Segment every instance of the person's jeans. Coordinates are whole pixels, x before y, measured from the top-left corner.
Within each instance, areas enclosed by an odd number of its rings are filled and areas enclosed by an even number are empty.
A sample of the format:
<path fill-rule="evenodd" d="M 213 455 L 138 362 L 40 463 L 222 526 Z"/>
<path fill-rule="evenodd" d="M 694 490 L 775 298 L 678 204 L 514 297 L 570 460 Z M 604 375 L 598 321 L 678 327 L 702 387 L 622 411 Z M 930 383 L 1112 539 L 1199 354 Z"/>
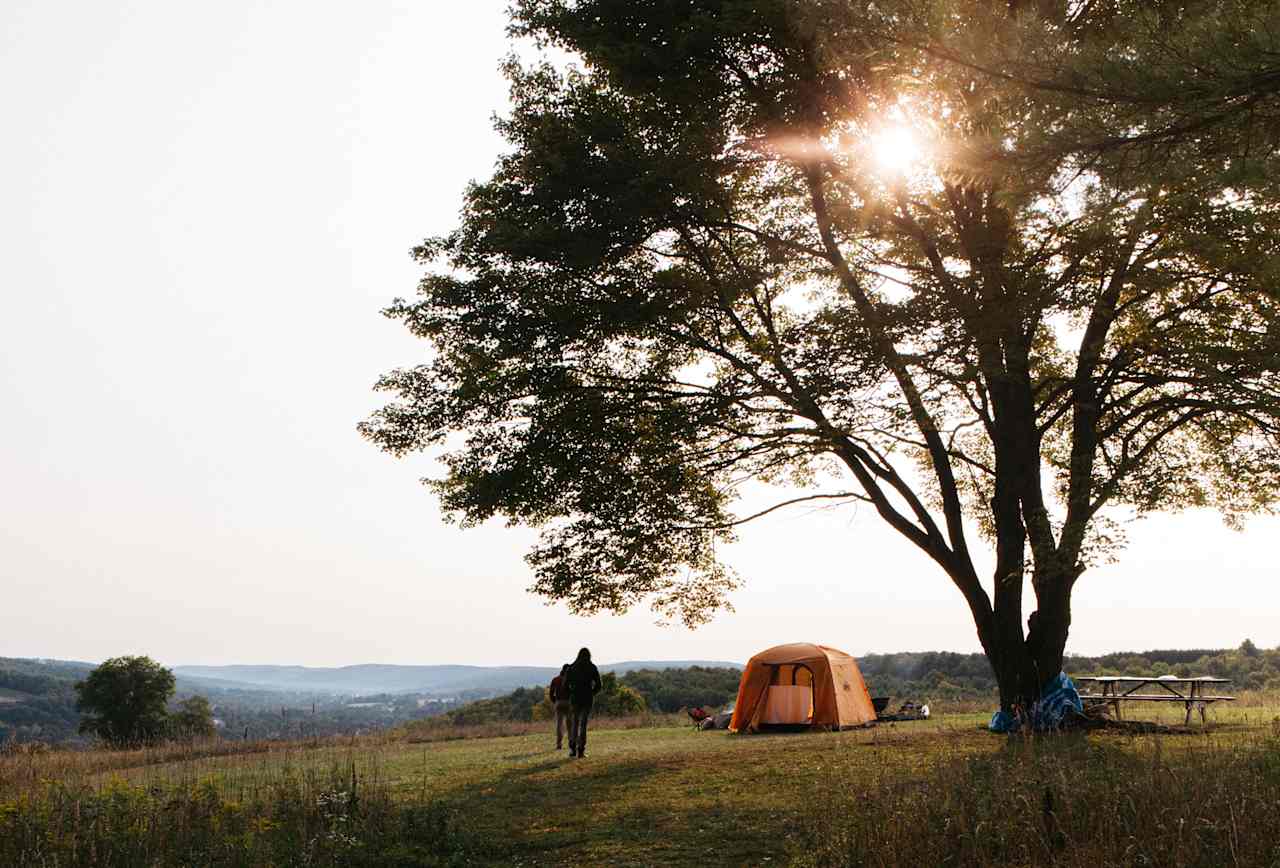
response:
<path fill-rule="evenodd" d="M 586 745 L 588 721 L 592 708 L 592 704 L 580 705 L 574 704 L 572 708 L 572 717 L 570 729 L 570 751 L 576 751 L 580 755 L 584 754 Z"/>
<path fill-rule="evenodd" d="M 564 730 L 569 729 L 570 747 L 574 745 L 572 727 L 571 704 L 566 701 L 557 701 L 555 705 L 556 727 L 556 750 L 562 749 L 563 743 Z"/>

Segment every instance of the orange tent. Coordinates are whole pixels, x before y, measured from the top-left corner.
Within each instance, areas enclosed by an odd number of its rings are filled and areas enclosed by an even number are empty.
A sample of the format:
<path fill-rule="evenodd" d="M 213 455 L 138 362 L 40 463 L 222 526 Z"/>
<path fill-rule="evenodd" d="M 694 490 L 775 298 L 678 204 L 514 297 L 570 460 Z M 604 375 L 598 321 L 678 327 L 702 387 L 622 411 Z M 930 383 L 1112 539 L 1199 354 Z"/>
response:
<path fill-rule="evenodd" d="M 735 707 L 729 727 L 732 732 L 759 731 L 763 728 L 780 727 L 815 726 L 836 729 L 853 727 L 875 721 L 876 715 L 869 693 L 854 658 L 839 650 L 807 643 L 792 643 L 771 648 L 752 657 L 743 671 Z"/>

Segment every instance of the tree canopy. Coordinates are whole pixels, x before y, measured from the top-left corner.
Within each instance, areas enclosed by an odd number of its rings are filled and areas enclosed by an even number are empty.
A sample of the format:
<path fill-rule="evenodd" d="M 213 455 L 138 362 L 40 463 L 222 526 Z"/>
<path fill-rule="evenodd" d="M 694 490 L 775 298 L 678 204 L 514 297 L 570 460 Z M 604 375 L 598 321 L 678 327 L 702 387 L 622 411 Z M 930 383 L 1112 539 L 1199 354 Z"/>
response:
<path fill-rule="evenodd" d="M 532 589 L 580 611 L 623 610 L 647 598 L 661 612 L 696 625 L 724 604 L 737 581 L 715 554 L 747 519 L 733 508 L 746 480 L 784 486 L 782 501 L 864 502 L 946 573 L 965 599 L 1008 706 L 1029 698 L 1061 668 L 1073 587 L 1088 565 L 1122 541 L 1113 514 L 1211 505 L 1232 519 L 1273 506 L 1276 498 L 1279 217 L 1274 186 L 1239 168 L 1246 142 L 1260 142 L 1247 106 L 1194 131 L 1183 120 L 1219 103 L 1178 98 L 1191 62 L 1158 43 L 1186 46 L 1234 10 L 1275 18 L 1265 3 L 1160 4 L 1161 28 L 1143 30 L 1124 4 L 1040 5 L 898 0 L 867 5 L 828 0 L 517 0 L 511 32 L 569 53 L 570 65 L 507 63 L 513 110 L 497 124 L 511 146 L 489 179 L 469 187 L 458 228 L 414 251 L 428 272 L 415 299 L 396 301 L 387 312 L 432 346 L 425 362 L 386 374 L 377 385 L 397 397 L 361 426 L 364 434 L 390 453 L 438 450 L 447 472 L 433 484 L 448 512 L 471 524 L 496 516 L 542 528 Z M 1169 84 L 1148 103 L 1123 97 L 1144 85 L 1144 64 Z M 1029 579 L 1037 610 L 1024 630 L 1022 596 Z M 1100 57 L 1118 87 L 1095 93 Z M 1138 146 L 1159 145 L 1161 159 L 1125 160 Z M 1274 58 L 1276 28 L 1260 54 Z M 1275 137 L 1256 145 L 1272 160 Z"/>
<path fill-rule="evenodd" d="M 95 735 L 110 743 L 120 745 L 136 745 L 162 738 L 167 734 L 169 719 L 167 703 L 174 691 L 175 680 L 171 671 L 145 656 L 125 656 L 106 660 L 75 686 L 78 696 L 77 708 L 83 713 L 79 732 Z"/>

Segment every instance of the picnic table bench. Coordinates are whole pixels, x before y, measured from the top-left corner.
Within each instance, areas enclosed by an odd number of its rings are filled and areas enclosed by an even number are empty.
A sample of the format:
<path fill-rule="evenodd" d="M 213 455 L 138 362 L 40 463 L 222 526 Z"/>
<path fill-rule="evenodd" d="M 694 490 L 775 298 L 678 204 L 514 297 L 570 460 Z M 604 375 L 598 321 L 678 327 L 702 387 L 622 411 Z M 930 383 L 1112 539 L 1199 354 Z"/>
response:
<path fill-rule="evenodd" d="M 1207 676 L 1197 677 L 1144 676 L 1083 676 L 1072 679 L 1078 684 L 1090 684 L 1097 685 L 1099 693 L 1080 693 L 1081 700 L 1088 705 L 1100 706 L 1110 706 L 1118 719 L 1123 719 L 1121 708 L 1123 702 L 1136 701 L 1184 703 L 1186 710 L 1185 724 L 1189 724 L 1193 709 L 1198 709 L 1204 724 L 1206 706 L 1212 702 L 1235 701 L 1233 696 L 1207 694 L 1206 687 L 1210 685 L 1230 683 L 1230 679 Z M 1159 691 L 1153 692 L 1153 687 L 1159 687 Z"/>

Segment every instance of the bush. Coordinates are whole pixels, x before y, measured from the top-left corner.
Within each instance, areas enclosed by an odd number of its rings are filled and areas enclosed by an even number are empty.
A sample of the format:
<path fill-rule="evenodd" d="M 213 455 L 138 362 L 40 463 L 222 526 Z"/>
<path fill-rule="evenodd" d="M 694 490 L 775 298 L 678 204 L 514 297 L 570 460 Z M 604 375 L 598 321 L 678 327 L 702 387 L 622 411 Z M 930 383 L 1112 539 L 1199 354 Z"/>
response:
<path fill-rule="evenodd" d="M 602 688 L 595 698 L 593 705 L 593 714 L 607 716 L 629 716 L 643 713 L 646 709 L 645 700 L 637 691 L 620 683 L 615 673 L 609 672 L 602 677 Z"/>
<path fill-rule="evenodd" d="M 204 696 L 194 695 L 180 702 L 177 711 L 170 715 L 168 729 L 172 737 L 184 739 L 209 738 L 216 734 L 212 711 L 209 701 Z"/>

